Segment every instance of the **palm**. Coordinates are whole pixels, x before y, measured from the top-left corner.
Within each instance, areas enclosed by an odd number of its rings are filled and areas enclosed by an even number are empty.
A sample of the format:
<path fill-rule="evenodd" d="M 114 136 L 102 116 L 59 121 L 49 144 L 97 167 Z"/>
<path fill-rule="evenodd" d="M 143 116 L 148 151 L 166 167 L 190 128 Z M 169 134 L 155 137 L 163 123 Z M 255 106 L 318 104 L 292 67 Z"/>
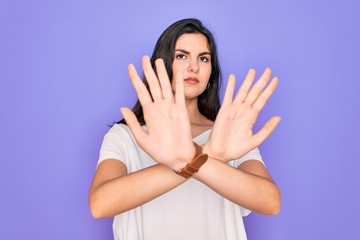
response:
<path fill-rule="evenodd" d="M 277 86 L 278 79 L 274 78 L 266 88 L 265 87 L 272 73 L 268 68 L 251 89 L 250 88 L 255 76 L 255 71 L 251 69 L 233 100 L 233 94 L 235 86 L 235 77 L 231 75 L 228 82 L 222 105 L 217 117 L 209 140 L 204 147 L 210 156 L 226 162 L 230 160 L 239 158 L 254 148 L 260 145 L 273 131 L 280 120 L 279 116 L 271 118 L 259 132 L 255 134 L 253 132 L 253 127 L 261 110 L 265 105 L 267 101 Z"/>
<path fill-rule="evenodd" d="M 191 159 L 195 153 L 195 149 L 192 142 L 190 125 L 184 97 L 183 81 L 181 76 L 176 76 L 176 93 L 174 97 L 163 61 L 159 60 L 155 61 L 158 78 L 152 69 L 150 61 L 148 57 L 143 57 L 143 66 L 145 75 L 149 84 L 151 95 L 141 80 L 134 66 L 129 64 L 129 75 L 138 96 L 144 112 L 144 117 L 147 127 L 146 133 L 141 127 L 133 112 L 129 109 L 125 108 L 121 109 L 122 113 L 136 140 L 140 147 L 152 157 L 157 162 L 176 169 L 179 163 L 185 163 Z"/>
<path fill-rule="evenodd" d="M 176 103 L 163 101 L 161 104 L 155 103 L 148 104 L 144 110 L 144 116 L 147 126 L 147 133 L 138 141 L 141 147 L 150 155 L 159 162 L 164 163 L 172 159 L 187 159 L 188 156 L 193 154 L 193 148 L 189 120 L 185 106 L 180 106 Z M 186 152 L 187 148 L 189 152 Z"/>

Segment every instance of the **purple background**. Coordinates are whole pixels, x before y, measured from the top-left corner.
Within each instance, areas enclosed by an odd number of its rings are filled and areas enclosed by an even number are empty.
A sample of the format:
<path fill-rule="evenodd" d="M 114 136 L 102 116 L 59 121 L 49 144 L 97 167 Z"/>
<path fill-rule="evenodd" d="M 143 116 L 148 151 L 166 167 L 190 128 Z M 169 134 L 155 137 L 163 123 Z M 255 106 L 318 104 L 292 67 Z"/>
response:
<path fill-rule="evenodd" d="M 59 1 L 37 0 L 32 1 L 2 0 L 0 4 L 0 107 L 1 113 L 0 138 L 1 156 L 0 179 L 0 239 L 112 239 L 111 219 L 96 220 L 91 217 L 87 201 L 88 190 L 93 176 L 102 139 L 110 124 L 120 118 L 119 106 L 133 106 L 136 97 L 127 75 L 127 64 L 133 62 L 139 67 L 142 54 L 151 54 L 157 38 L 168 25 L 181 18 L 196 17 L 204 21 L 214 32 L 218 43 L 225 81 L 229 73 L 235 73 L 240 81 L 251 66 L 261 72 L 268 65 L 280 79 L 280 85 L 260 117 L 257 128 L 273 115 L 279 114 L 283 120 L 274 134 L 260 148 L 269 169 L 282 191 L 283 201 L 281 213 L 276 216 L 251 215 L 245 218 L 249 239 L 296 239 L 360 239 L 358 216 L 360 212 L 359 173 L 360 167 L 358 151 L 360 130 L 358 125 L 360 114 L 358 90 L 360 83 L 359 71 L 360 41 L 360 3 L 356 1 L 288 1 L 284 0 L 264 1 L 153 1 L 99 1 L 71 0 Z"/>

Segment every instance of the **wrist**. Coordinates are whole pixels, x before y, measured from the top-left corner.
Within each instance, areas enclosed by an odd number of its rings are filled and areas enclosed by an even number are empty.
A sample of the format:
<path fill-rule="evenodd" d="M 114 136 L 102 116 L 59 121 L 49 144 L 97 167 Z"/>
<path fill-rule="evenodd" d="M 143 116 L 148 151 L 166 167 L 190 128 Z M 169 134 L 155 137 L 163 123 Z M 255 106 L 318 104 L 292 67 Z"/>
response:
<path fill-rule="evenodd" d="M 195 154 L 191 162 L 187 163 L 184 167 L 180 168 L 174 170 L 175 173 L 187 179 L 193 176 L 207 160 L 208 159 L 208 155 L 204 153 L 202 147 L 194 143 L 195 149 Z"/>
<path fill-rule="evenodd" d="M 212 159 L 224 162 L 226 162 L 226 160 L 220 156 L 217 156 L 219 155 L 213 153 L 211 150 L 211 149 L 207 143 L 206 142 L 203 146 L 202 144 L 203 153 L 207 154 L 209 158 L 213 158 Z"/>
<path fill-rule="evenodd" d="M 193 148 L 191 153 L 186 155 L 188 155 L 188 157 L 183 157 L 180 159 L 176 159 L 171 163 L 166 165 L 170 168 L 174 171 L 178 171 L 183 168 L 188 164 L 195 158 L 196 154 L 196 148 L 194 144 L 193 147 Z"/>

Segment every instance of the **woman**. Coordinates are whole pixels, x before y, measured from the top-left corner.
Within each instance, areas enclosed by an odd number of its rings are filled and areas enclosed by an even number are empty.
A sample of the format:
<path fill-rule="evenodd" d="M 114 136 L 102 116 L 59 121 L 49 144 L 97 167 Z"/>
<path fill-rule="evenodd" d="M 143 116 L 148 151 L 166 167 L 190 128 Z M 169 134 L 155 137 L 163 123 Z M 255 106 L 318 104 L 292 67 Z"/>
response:
<path fill-rule="evenodd" d="M 246 239 L 242 217 L 252 211 L 264 214 L 277 214 L 280 209 L 280 192 L 264 165 L 257 147 L 270 135 L 280 120 L 279 116 L 271 118 L 258 133 L 252 134 L 252 128 L 259 113 L 276 87 L 278 81 L 276 77 L 267 84 L 270 78 L 271 72 L 268 68 L 251 88 L 256 71 L 250 70 L 236 95 L 234 97 L 235 77 L 230 74 L 221 108 L 219 102 L 220 71 L 215 42 L 211 33 L 198 19 L 185 19 L 174 23 L 163 32 L 156 45 L 151 60 L 146 55 L 142 62 L 145 78 L 143 83 L 133 65 L 129 65 L 129 75 L 139 99 L 133 110 L 122 108 L 123 120 L 113 126 L 106 135 L 101 148 L 99 162 L 89 194 L 89 201 L 92 214 L 97 218 L 114 216 L 113 229 L 115 239 L 237 239 Z"/>

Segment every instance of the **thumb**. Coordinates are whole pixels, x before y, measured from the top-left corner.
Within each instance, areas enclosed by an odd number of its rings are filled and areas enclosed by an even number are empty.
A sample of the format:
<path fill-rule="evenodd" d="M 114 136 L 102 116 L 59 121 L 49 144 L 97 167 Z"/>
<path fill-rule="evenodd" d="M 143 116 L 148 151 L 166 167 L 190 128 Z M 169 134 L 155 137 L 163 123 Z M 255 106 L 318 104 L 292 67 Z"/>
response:
<path fill-rule="evenodd" d="M 282 117 L 276 116 L 274 117 L 273 117 L 265 123 L 261 130 L 258 131 L 254 136 L 255 141 L 257 146 L 258 146 L 274 131 L 276 127 L 279 123 Z"/>
<path fill-rule="evenodd" d="M 120 108 L 120 112 L 121 112 L 127 124 L 134 136 L 139 145 L 141 145 L 140 143 L 143 138 L 144 140 L 145 134 L 145 133 L 135 115 L 133 111 L 132 111 L 128 108 Z"/>

